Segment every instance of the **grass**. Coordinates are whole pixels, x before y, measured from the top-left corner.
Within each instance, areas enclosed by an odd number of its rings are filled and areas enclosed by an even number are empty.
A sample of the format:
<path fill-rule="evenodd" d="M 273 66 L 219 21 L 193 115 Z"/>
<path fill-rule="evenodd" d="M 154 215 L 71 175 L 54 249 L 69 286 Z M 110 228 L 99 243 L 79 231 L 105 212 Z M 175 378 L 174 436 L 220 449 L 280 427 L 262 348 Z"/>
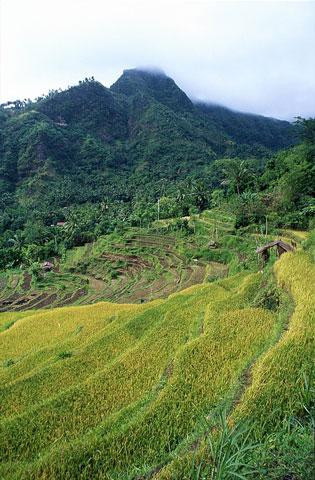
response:
<path fill-rule="evenodd" d="M 194 432 L 197 419 L 207 414 L 218 403 L 231 401 L 243 369 L 269 344 L 270 331 L 274 328 L 275 318 L 271 312 L 248 307 L 248 289 L 253 288 L 260 278 L 256 275 L 239 275 L 238 280 L 227 279 L 219 282 L 191 287 L 158 303 L 129 306 L 108 304 L 85 307 L 73 307 L 42 313 L 41 320 L 49 340 L 46 344 L 32 317 L 24 318 L 8 336 L 6 348 L 2 355 L 8 356 L 15 352 L 15 346 L 22 333 L 19 351 L 31 367 L 28 372 L 20 365 L 16 379 L 3 374 L 4 379 L 11 378 L 11 382 L 2 391 L 2 411 L 5 416 L 0 437 L 5 462 L 23 461 L 29 463 L 28 478 L 36 478 L 45 475 L 51 478 L 65 478 L 78 475 L 78 465 L 86 462 L 60 463 L 60 454 L 78 459 L 83 451 L 93 456 L 101 450 L 104 460 L 98 459 L 96 471 L 87 468 L 85 479 L 101 470 L 106 479 L 113 474 L 120 475 L 126 471 L 146 470 L 178 448 Z M 74 352 L 66 361 L 55 362 L 60 352 Z M 121 413 L 133 407 L 135 412 L 126 418 Z M 79 335 L 75 334 L 78 324 L 84 326 Z M 221 308 L 221 318 L 211 314 Z M 43 458 L 40 462 L 36 460 L 40 451 Z M 223 312 L 221 307 L 224 302 L 227 309 Z M 96 314 L 91 326 L 91 317 Z M 156 433 L 152 439 L 152 428 Z M 30 334 L 25 334 L 26 326 Z"/>
<path fill-rule="evenodd" d="M 206 280 L 211 281 L 243 271 L 256 271 L 260 266 L 255 250 L 260 245 L 274 238 L 273 235 L 266 237 L 258 232 L 250 234 L 246 231 L 235 231 L 235 217 L 215 208 L 189 218 L 189 230 L 173 230 L 174 219 L 163 220 L 160 226 L 155 223 L 150 229 L 129 228 L 126 232 L 119 234 L 115 232 L 100 238 L 93 243 L 67 251 L 63 258 L 53 260 L 56 265 L 55 271 L 44 274 L 37 280 L 33 279 L 30 285 L 25 280 L 26 273 L 19 270 L 8 272 L 0 276 L 0 286 L 2 293 L 0 300 L 0 311 L 20 311 L 44 308 L 51 308 L 69 305 L 90 304 L 99 301 L 109 301 L 121 303 L 138 303 L 163 298 L 190 285 Z M 305 242 L 306 232 L 283 231 L 278 233 L 284 234 L 286 241 Z M 272 254 L 270 264 L 277 258 Z"/>
<path fill-rule="evenodd" d="M 5 331 L 12 327 L 18 320 L 23 318 L 24 317 L 37 314 L 40 312 L 35 312 L 26 311 L 22 312 L 5 312 L 0 314 L 0 333 Z"/>
<path fill-rule="evenodd" d="M 291 478 L 298 480 L 307 480 L 313 477 L 314 423 L 313 403 L 315 390 L 312 363 L 314 348 L 314 283 L 309 281 L 315 277 L 314 265 L 305 251 L 296 254 L 284 255 L 275 267 L 276 278 L 281 297 L 277 312 L 279 320 L 277 333 L 269 348 L 258 357 L 251 369 L 250 384 L 243 384 L 243 393 L 232 408 L 224 428 L 212 423 L 201 432 L 195 450 L 187 449 L 177 455 L 153 477 L 160 480 L 226 478 L 278 479 Z M 242 463 L 225 476 L 218 468 L 218 449 L 225 463 L 239 459 L 237 452 L 229 452 L 229 446 L 224 447 L 224 453 L 220 448 L 222 434 L 233 437 L 234 431 L 244 427 L 247 439 L 244 445 L 245 450 Z M 270 275 L 267 282 L 263 281 L 266 291 L 270 291 Z M 244 470 L 250 470 L 250 466 L 257 472 L 244 474 Z M 292 294 L 292 302 L 287 293 Z"/>
<path fill-rule="evenodd" d="M 207 222 L 219 221 L 213 213 L 204 215 L 205 222 L 193 238 L 164 238 L 167 253 L 165 264 L 156 245 L 156 237 L 150 232 L 139 239 L 148 245 L 141 247 L 133 232 L 128 238 L 128 248 L 117 234 L 111 247 L 120 253 L 126 249 L 154 265 L 153 272 L 148 268 L 144 277 L 138 274 L 119 285 L 120 289 L 133 296 L 136 281 L 140 293 L 142 277 L 154 293 L 159 285 L 154 272 L 166 270 L 171 288 L 166 298 L 142 303 L 119 303 L 101 302 L 89 305 L 0 314 L 0 457 L 0 478 L 4 480 L 68 480 L 72 479 L 133 480 L 152 478 L 159 480 L 175 480 L 249 478 L 283 478 L 290 474 L 295 480 L 307 480 L 310 476 L 311 429 L 311 406 L 313 397 L 312 356 L 314 349 L 314 288 L 315 268 L 310 255 L 302 250 L 282 256 L 273 269 L 271 265 L 262 273 L 252 268 L 251 250 L 258 237 L 243 238 L 224 233 L 220 238 L 222 253 L 229 245 L 236 274 L 224 278 L 219 267 L 213 263 L 204 268 L 205 282 L 191 285 L 186 279 L 195 271 L 189 261 L 191 253 L 201 247 Z M 100 255 L 105 247 L 110 252 L 109 242 L 78 250 L 65 260 L 68 266 L 81 261 L 82 255 Z M 233 219 L 223 218 L 224 231 L 233 229 Z M 126 267 L 124 260 L 115 258 L 117 269 Z M 236 252 L 246 256 L 236 260 Z M 176 276 L 170 266 L 175 264 Z"/>
<path fill-rule="evenodd" d="M 295 303 L 295 309 L 290 321 L 288 330 L 284 333 L 280 340 L 255 366 L 253 370 L 253 383 L 246 392 L 242 401 L 235 413 L 235 418 L 254 416 L 257 428 L 266 429 L 275 422 L 281 422 L 284 417 L 298 415 L 303 412 L 303 389 L 304 375 L 311 378 L 311 359 L 314 351 L 315 295 L 314 281 L 311 280 L 315 278 L 315 267 L 310 261 L 308 254 L 303 252 L 299 252 L 294 255 L 288 254 L 282 257 L 275 267 L 276 274 L 278 282 L 281 287 L 289 290 Z M 267 419 L 262 406 L 269 411 Z"/>

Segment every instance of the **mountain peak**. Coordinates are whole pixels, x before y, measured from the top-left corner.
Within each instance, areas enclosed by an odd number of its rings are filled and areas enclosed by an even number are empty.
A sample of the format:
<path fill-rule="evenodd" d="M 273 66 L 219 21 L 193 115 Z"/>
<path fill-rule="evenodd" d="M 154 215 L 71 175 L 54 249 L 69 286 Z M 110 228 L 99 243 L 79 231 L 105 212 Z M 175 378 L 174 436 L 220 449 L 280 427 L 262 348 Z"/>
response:
<path fill-rule="evenodd" d="M 140 67 L 141 66 L 129 69 L 124 69 L 123 71 L 123 75 L 146 76 L 150 76 L 167 77 L 166 73 L 160 67 L 152 66 L 144 66 Z"/>
<path fill-rule="evenodd" d="M 187 96 L 176 84 L 173 79 L 167 76 L 163 70 L 155 67 L 143 67 L 125 70 L 121 76 L 110 88 L 112 91 L 129 96 L 134 96 L 139 94 L 148 96 L 174 110 L 187 110 L 191 111 L 194 107 L 191 101 Z"/>

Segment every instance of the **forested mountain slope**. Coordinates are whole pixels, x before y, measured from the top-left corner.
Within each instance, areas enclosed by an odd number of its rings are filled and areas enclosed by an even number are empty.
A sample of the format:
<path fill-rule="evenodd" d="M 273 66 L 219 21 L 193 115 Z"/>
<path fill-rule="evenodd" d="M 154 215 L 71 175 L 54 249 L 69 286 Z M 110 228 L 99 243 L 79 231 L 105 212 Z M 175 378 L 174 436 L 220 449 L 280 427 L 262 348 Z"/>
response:
<path fill-rule="evenodd" d="M 91 78 L 65 91 L 52 92 L 46 97 L 27 104 L 16 104 L 15 108 L 1 108 L 1 193 L 34 194 L 37 201 L 43 199 L 45 189 L 49 188 L 50 202 L 54 207 L 79 201 L 100 200 L 105 196 L 117 198 L 134 196 L 134 181 L 143 183 L 143 179 L 151 185 L 162 178 L 164 187 L 168 180 L 179 180 L 187 175 L 200 176 L 211 161 L 221 155 L 239 150 L 240 145 L 250 145 L 254 154 L 261 155 L 260 147 L 276 151 L 295 142 L 294 129 L 289 123 L 252 115 L 239 114 L 220 107 L 213 108 L 193 104 L 171 79 L 161 73 L 151 73 L 135 70 L 127 70 L 109 90 Z M 82 181 L 95 187 L 79 194 L 75 193 Z M 65 188 L 68 192 L 68 199 L 60 194 Z M 120 194 L 122 184 L 125 195 Z M 256 143 L 257 152 L 252 147 Z"/>
<path fill-rule="evenodd" d="M 156 201 L 162 197 L 161 209 L 158 216 L 181 217 L 217 205 L 217 200 L 211 201 L 211 195 L 217 189 L 222 189 L 223 194 L 234 192 L 243 193 L 250 189 L 257 191 L 269 188 L 269 182 L 260 182 L 264 169 L 280 149 L 294 145 L 297 141 L 298 127 L 288 122 L 230 111 L 226 108 L 193 103 L 171 78 L 160 72 L 148 72 L 136 69 L 127 71 L 108 89 L 91 77 L 64 91 L 53 91 L 35 101 L 11 102 L 0 107 L 0 247 L 6 259 L 0 259 L 0 268 L 60 254 L 62 249 L 83 244 L 126 225 L 149 225 L 157 216 Z M 276 180 L 290 167 L 286 166 L 280 173 L 278 159 L 272 168 L 271 176 Z M 59 221 L 67 221 L 67 231 L 54 228 Z M 229 168 L 221 163 L 221 159 L 229 159 Z M 308 199 L 302 197 L 301 206 L 308 205 Z M 231 165 L 233 179 L 226 177 Z M 44 252 L 41 248 L 44 237 L 47 248 Z M 265 214 L 255 207 L 261 218 Z"/>

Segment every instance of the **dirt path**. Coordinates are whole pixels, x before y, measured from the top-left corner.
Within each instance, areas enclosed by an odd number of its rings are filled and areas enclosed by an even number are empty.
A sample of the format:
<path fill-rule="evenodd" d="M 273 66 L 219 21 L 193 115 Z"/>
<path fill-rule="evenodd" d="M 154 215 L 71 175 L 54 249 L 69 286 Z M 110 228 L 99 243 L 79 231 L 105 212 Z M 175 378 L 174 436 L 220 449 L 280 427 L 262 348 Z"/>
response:
<path fill-rule="evenodd" d="M 32 278 L 30 274 L 28 272 L 24 272 L 24 278 L 22 286 L 22 289 L 25 291 L 30 289 L 31 282 Z"/>
<path fill-rule="evenodd" d="M 89 276 L 87 277 L 89 281 L 89 286 L 93 289 L 98 292 L 106 288 L 106 283 L 102 280 L 96 279 L 95 277 Z"/>

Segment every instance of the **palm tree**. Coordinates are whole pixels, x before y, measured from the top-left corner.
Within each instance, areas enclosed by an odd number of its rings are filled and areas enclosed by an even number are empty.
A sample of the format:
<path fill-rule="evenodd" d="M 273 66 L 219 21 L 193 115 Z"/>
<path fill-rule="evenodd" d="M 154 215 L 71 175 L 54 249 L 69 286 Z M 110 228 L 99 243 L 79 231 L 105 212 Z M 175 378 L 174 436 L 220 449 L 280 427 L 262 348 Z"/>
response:
<path fill-rule="evenodd" d="M 231 159 L 224 159 L 218 162 L 218 166 L 220 166 L 223 174 L 225 178 L 221 183 L 223 185 L 229 185 L 239 195 L 244 189 L 247 183 L 250 179 L 254 177 L 254 174 L 250 168 L 246 160 L 242 160 L 238 158 Z"/>
<path fill-rule="evenodd" d="M 195 202 L 197 206 L 200 210 L 204 209 L 207 203 L 208 199 L 208 193 L 203 182 L 199 180 L 197 180 L 192 183 L 192 188 L 191 193 L 195 198 Z"/>
<path fill-rule="evenodd" d="M 16 251 L 20 252 L 24 244 L 24 241 L 21 233 L 16 233 L 13 237 L 8 240 L 8 244 L 11 244 Z"/>

